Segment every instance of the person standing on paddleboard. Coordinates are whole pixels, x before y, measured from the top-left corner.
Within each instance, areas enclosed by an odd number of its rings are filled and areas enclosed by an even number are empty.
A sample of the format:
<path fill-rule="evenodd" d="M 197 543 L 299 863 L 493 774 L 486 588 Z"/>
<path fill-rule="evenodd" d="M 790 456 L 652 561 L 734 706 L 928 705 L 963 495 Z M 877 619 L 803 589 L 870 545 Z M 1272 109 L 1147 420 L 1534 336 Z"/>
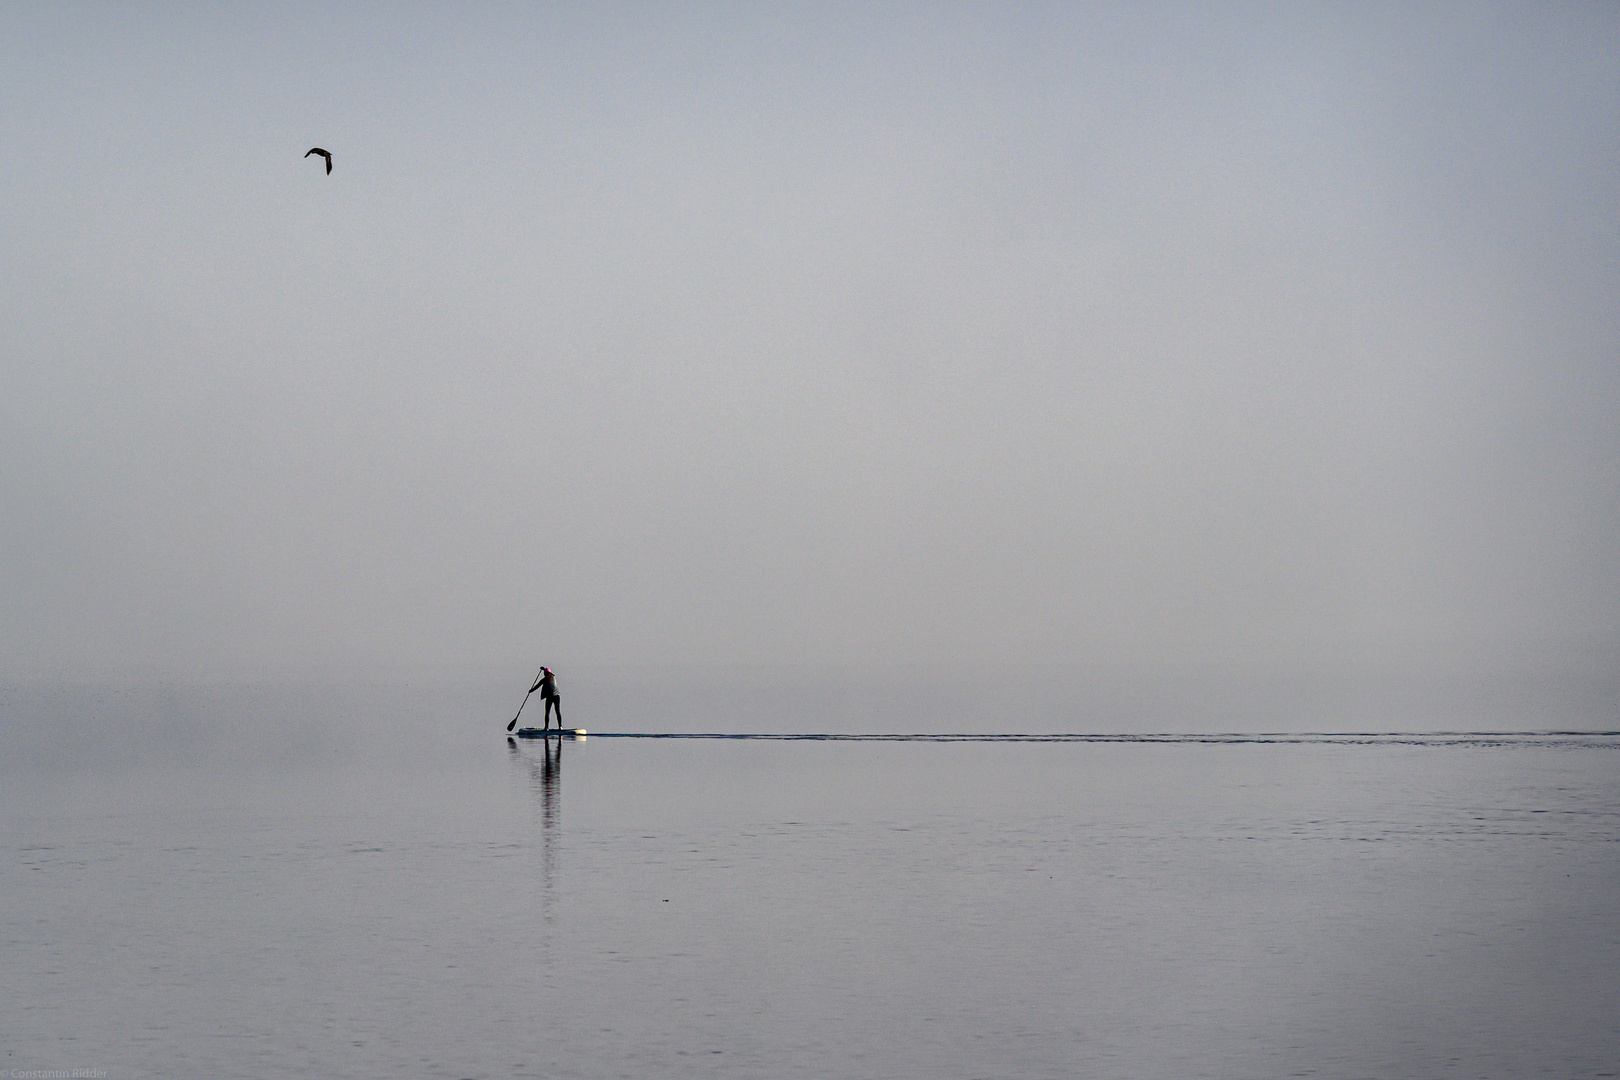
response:
<path fill-rule="evenodd" d="M 559 730 L 561 730 L 562 721 L 560 703 L 560 696 L 557 692 L 554 673 L 547 667 L 542 667 L 542 676 L 538 684 L 545 708 L 543 719 L 543 730 L 549 727 L 549 720 L 553 709 L 555 709 Z"/>

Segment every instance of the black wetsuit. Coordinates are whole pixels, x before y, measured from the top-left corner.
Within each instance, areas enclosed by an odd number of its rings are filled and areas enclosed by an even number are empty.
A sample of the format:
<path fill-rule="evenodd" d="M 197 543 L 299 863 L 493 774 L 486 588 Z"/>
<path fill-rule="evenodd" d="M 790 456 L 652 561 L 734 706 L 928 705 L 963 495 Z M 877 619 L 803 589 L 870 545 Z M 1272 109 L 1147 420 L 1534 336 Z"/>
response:
<path fill-rule="evenodd" d="M 540 686 L 540 691 L 545 707 L 543 719 L 543 728 L 548 727 L 552 710 L 555 709 L 559 730 L 562 723 L 560 703 L 560 696 L 557 692 L 555 682 L 554 675 L 548 671 L 542 680 Z"/>

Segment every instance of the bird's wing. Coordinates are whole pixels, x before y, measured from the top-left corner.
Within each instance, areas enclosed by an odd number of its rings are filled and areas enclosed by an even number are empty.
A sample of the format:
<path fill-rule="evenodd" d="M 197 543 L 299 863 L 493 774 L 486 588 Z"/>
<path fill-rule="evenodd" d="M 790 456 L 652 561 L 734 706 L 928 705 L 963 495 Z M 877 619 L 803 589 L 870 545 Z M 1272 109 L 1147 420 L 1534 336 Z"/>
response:
<path fill-rule="evenodd" d="M 310 149 L 304 156 L 306 157 L 317 154 L 330 159 L 330 153 L 322 148 L 316 147 Z"/>
<path fill-rule="evenodd" d="M 328 176 L 332 171 L 332 159 L 330 154 L 325 155 L 326 173 Z"/>

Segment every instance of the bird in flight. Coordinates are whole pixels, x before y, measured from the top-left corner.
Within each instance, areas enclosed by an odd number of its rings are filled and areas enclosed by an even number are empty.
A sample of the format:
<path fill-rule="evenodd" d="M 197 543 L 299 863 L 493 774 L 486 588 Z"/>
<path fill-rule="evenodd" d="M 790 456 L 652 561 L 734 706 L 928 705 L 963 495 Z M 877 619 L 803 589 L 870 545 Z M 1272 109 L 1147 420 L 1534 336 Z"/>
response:
<path fill-rule="evenodd" d="M 329 176 L 332 171 L 332 156 L 330 152 L 318 147 L 310 149 L 304 156 L 307 158 L 312 155 L 321 155 L 325 160 L 326 172 Z"/>

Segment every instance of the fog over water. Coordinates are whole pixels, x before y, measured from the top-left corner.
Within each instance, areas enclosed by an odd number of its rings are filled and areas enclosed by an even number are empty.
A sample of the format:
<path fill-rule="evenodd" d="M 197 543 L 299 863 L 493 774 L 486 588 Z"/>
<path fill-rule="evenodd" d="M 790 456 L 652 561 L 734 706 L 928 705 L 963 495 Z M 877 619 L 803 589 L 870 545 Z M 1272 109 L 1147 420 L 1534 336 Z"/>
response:
<path fill-rule="evenodd" d="M 0 5 L 0 768 L 0 1071 L 139 1077 L 1326 1077 L 1611 1077 L 1620 1052 L 1620 8 L 1612 4 L 61 5 Z M 555 669 L 573 739 L 502 737 L 540 662 Z"/>
<path fill-rule="evenodd" d="M 0 312 L 0 676 L 17 683 L 417 679 L 512 687 L 544 659 L 573 687 L 684 687 L 793 684 L 930 688 L 971 716 L 1011 692 L 1047 697 L 1058 722 L 1116 677 L 1190 688 L 1178 701 L 1225 700 L 1220 686 L 1311 682 L 1279 709 L 1317 700 L 1352 717 L 1368 686 L 1409 686 L 1402 699 L 1496 702 L 1508 682 L 1535 708 L 1612 718 L 1620 607 L 1620 236 L 1620 15 L 1609 5 L 1429 6 L 963 6 L 199 8 L 7 7 L 0 18 Z M 1153 726 L 1123 706 L 1097 722 Z"/>

